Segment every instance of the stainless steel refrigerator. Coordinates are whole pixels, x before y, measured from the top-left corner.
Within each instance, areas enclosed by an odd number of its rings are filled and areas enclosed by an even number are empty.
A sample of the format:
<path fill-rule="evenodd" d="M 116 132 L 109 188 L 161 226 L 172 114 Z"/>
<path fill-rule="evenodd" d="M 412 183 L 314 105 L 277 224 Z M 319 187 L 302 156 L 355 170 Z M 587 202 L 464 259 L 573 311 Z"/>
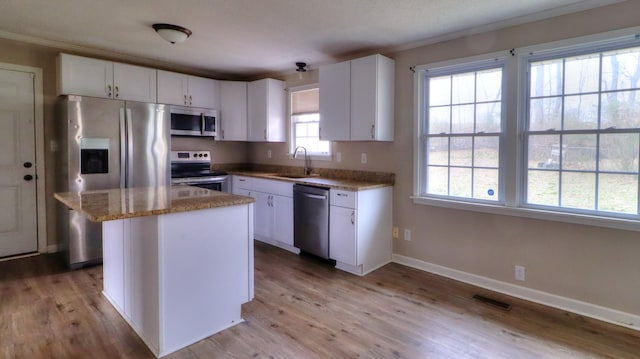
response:
<path fill-rule="evenodd" d="M 76 96 L 66 96 L 61 98 L 58 104 L 58 136 L 57 191 L 72 192 L 94 190 L 148 186 L 170 185 L 170 124 L 169 107 L 165 105 L 133 102 Z M 58 218 L 57 223 L 59 236 L 66 242 L 70 268 L 76 268 L 102 261 L 102 224 L 86 220 L 83 215 L 59 205 L 57 210 Z"/>

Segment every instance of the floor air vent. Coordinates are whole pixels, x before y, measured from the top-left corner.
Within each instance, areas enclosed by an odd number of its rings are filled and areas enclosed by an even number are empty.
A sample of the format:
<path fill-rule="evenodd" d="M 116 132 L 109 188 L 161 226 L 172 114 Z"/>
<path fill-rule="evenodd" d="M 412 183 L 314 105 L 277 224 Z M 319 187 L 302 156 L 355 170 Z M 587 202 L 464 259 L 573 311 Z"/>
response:
<path fill-rule="evenodd" d="M 511 309 L 511 305 L 510 304 L 487 297 L 477 294 L 473 296 L 473 299 L 475 299 L 481 302 L 503 310 L 507 311 Z"/>

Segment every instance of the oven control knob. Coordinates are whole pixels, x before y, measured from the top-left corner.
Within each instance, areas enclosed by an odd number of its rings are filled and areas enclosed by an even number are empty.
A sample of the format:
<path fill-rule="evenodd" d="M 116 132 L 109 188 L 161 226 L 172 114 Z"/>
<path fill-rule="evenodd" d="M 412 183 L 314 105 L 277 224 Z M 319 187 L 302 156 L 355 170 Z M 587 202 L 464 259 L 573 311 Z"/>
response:
<path fill-rule="evenodd" d="M 206 153 L 205 152 L 204 157 L 208 157 L 208 154 Z"/>

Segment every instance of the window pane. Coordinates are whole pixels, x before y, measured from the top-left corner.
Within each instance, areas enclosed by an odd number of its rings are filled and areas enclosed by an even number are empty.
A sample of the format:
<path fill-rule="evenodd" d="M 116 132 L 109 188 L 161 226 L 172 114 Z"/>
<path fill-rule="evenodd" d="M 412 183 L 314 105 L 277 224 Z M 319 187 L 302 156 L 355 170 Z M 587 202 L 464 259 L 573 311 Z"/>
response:
<path fill-rule="evenodd" d="M 474 167 L 488 167 L 499 168 L 499 137 L 497 136 L 486 137 L 475 137 L 474 146 Z"/>
<path fill-rule="evenodd" d="M 592 54 L 590 55 L 567 59 L 565 63 L 565 94 L 573 94 L 589 92 L 597 92 L 599 89 L 599 67 L 600 65 L 599 54 Z"/>
<path fill-rule="evenodd" d="M 580 134 L 576 135 L 563 135 L 563 161 L 562 168 L 564 169 L 581 170 L 596 170 L 596 164 L 597 138 L 595 134 Z"/>
<path fill-rule="evenodd" d="M 590 210 L 595 209 L 595 173 L 582 173 L 562 172 L 562 183 L 561 206 Z"/>
<path fill-rule="evenodd" d="M 527 178 L 527 203 L 552 206 L 558 206 L 559 175 L 557 171 L 551 171 L 529 170 Z"/>
<path fill-rule="evenodd" d="M 449 138 L 428 138 L 428 145 L 429 146 L 428 153 L 428 164 L 433 165 L 442 165 L 447 166 L 449 163 L 449 151 L 448 147 L 449 143 Z"/>
<path fill-rule="evenodd" d="M 530 88 L 530 97 L 550 96 L 562 94 L 562 66 L 563 60 L 560 59 L 548 61 L 536 62 L 531 63 Z"/>
<path fill-rule="evenodd" d="M 638 175 L 608 174 L 600 174 L 598 178 L 599 179 L 598 198 L 598 210 L 630 214 L 637 214 L 638 188 Z"/>
<path fill-rule="evenodd" d="M 638 75 L 638 68 L 640 68 L 640 48 L 636 48 L 626 49 L 609 52 L 603 54 L 602 67 L 602 90 L 606 91 L 626 89 L 635 89 L 640 88 L 640 78 Z"/>
<path fill-rule="evenodd" d="M 444 195 L 448 195 L 448 167 L 440 167 L 428 166 L 428 187 L 427 191 L 429 194 Z"/>
<path fill-rule="evenodd" d="M 638 173 L 638 154 L 640 143 L 639 134 L 602 134 L 600 137 L 600 158 L 599 165 L 601 171 L 629 172 Z"/>
<path fill-rule="evenodd" d="M 528 168 L 536 168 L 557 169 L 560 165 L 560 150 L 559 152 L 560 139 L 560 135 L 537 135 L 533 136 L 529 136 L 528 155 Z"/>
<path fill-rule="evenodd" d="M 451 76 L 443 76 L 441 77 L 437 77 L 429 78 L 429 106 L 433 106 L 448 105 L 451 103 Z"/>
<path fill-rule="evenodd" d="M 429 124 L 429 133 L 431 134 L 450 133 L 450 113 L 451 109 L 447 106 L 448 107 L 438 107 L 429 109 L 429 116 L 428 120 Z"/>
<path fill-rule="evenodd" d="M 552 98 L 532 99 L 530 102 L 529 130 L 534 131 L 542 131 L 552 129 L 561 130 L 561 124 L 562 102 L 562 97 L 554 97 Z"/>
<path fill-rule="evenodd" d="M 564 122 L 564 130 L 583 129 L 596 129 L 598 125 L 598 97 L 597 93 L 592 95 L 587 95 L 569 96 L 565 97 Z"/>
<path fill-rule="evenodd" d="M 450 140 L 451 141 L 450 164 L 452 166 L 472 166 L 472 137 L 455 137 Z"/>
<path fill-rule="evenodd" d="M 476 84 L 476 101 L 478 102 L 501 101 L 502 85 L 502 69 L 490 69 L 492 70 L 481 71 L 477 73 Z"/>
<path fill-rule="evenodd" d="M 469 105 L 460 105 L 452 106 L 452 119 L 451 123 L 452 127 L 452 133 L 470 133 L 474 132 L 474 105 L 473 104 Z"/>
<path fill-rule="evenodd" d="M 450 171 L 451 171 L 450 182 L 450 195 L 460 197 L 471 197 L 471 186 L 472 172 L 471 168 L 451 168 Z"/>
<path fill-rule="evenodd" d="M 602 103 L 601 110 L 602 121 L 601 128 L 608 128 L 612 127 L 619 128 L 640 128 L 640 91 L 621 91 L 623 92 L 604 93 L 601 98 Z"/>
<path fill-rule="evenodd" d="M 498 169 L 493 170 L 487 169 L 474 169 L 473 172 L 474 192 L 473 197 L 478 199 L 491 200 L 497 201 L 499 198 L 498 190 L 499 184 L 499 173 Z"/>
<path fill-rule="evenodd" d="M 307 134 L 307 128 L 305 123 L 296 123 L 295 126 L 295 131 L 296 137 L 305 137 Z"/>
<path fill-rule="evenodd" d="M 319 123 L 308 123 L 307 126 L 307 136 L 314 137 L 316 137 L 316 139 L 319 135 Z"/>
<path fill-rule="evenodd" d="M 475 98 L 475 92 L 474 94 L 475 84 L 475 75 L 474 71 L 469 73 L 459 74 L 452 76 L 452 104 L 473 103 Z"/>
<path fill-rule="evenodd" d="M 501 128 L 501 102 L 490 102 L 492 103 L 476 104 L 476 128 L 475 132 L 500 132 Z"/>

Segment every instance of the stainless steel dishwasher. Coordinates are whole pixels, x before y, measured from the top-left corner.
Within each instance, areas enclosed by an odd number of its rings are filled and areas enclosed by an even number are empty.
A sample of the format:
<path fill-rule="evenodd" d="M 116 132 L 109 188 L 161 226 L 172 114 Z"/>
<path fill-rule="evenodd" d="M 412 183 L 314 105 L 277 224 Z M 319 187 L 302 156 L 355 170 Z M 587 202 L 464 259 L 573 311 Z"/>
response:
<path fill-rule="evenodd" d="M 318 187 L 296 184 L 293 189 L 294 207 L 294 246 L 305 252 L 327 259 L 329 258 L 329 189 Z"/>

